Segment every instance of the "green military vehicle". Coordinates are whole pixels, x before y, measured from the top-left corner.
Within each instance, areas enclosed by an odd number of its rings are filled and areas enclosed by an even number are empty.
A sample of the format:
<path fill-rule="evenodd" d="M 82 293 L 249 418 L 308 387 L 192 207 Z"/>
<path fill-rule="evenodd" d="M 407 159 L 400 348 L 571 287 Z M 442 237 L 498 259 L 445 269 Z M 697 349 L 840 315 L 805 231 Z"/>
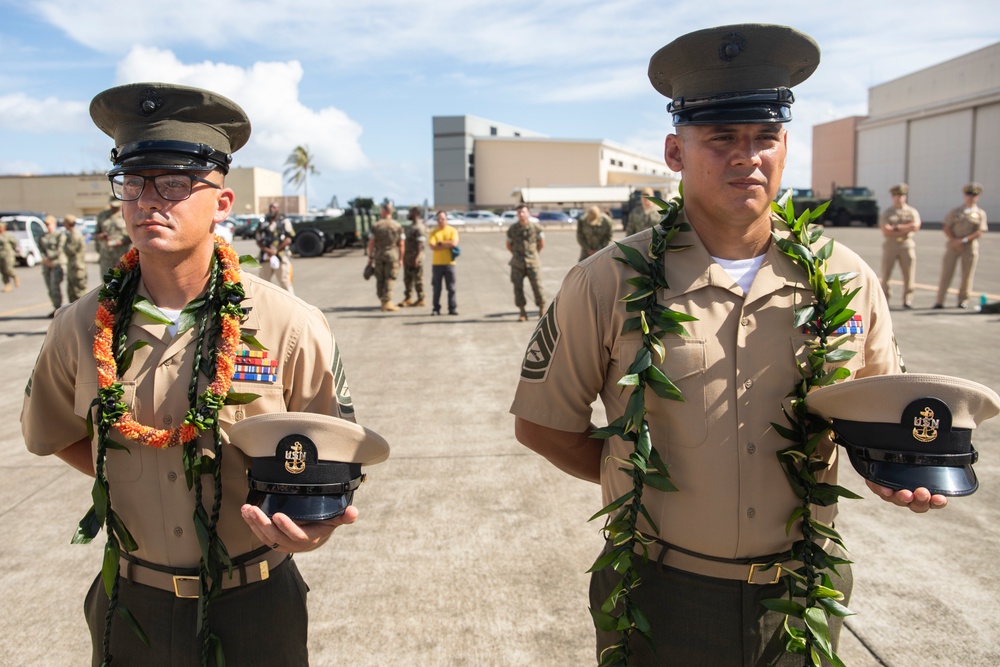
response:
<path fill-rule="evenodd" d="M 292 248 L 293 252 L 302 257 L 316 257 L 337 248 L 351 247 L 365 240 L 372 225 L 377 219 L 377 214 L 373 213 L 374 203 L 372 199 L 357 198 L 348 203 L 349 207 L 339 216 L 322 215 L 294 222 L 295 238 Z"/>
<path fill-rule="evenodd" d="M 875 226 L 878 222 L 878 204 L 870 189 L 863 187 L 835 187 L 833 196 L 820 222 L 834 226 L 847 226 L 854 220 L 858 220 L 870 226 Z M 813 189 L 801 188 L 790 188 L 794 211 L 797 217 L 806 209 L 815 210 L 826 200 L 815 197 Z M 783 191 L 779 199 L 784 196 L 787 191 Z"/>

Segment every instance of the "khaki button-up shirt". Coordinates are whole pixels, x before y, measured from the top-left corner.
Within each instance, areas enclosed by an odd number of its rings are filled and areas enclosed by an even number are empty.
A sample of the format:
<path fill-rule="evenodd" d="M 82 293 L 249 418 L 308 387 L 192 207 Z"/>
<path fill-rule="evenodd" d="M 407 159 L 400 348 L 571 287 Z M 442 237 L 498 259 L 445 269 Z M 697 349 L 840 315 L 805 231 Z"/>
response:
<path fill-rule="evenodd" d="M 679 234 L 674 243 L 693 247 L 664 255 L 668 288 L 658 294 L 661 305 L 699 318 L 685 324 L 689 337 L 665 335 L 666 358 L 659 367 L 682 391 L 685 402 L 664 400 L 647 391 L 646 404 L 653 443 L 668 466 L 678 492 L 665 494 L 647 486 L 643 500 L 665 541 L 701 554 L 728 559 L 749 558 L 781 552 L 802 535 L 795 530 L 786 538 L 784 525 L 799 502 L 791 490 L 775 454 L 790 444 L 770 424 L 786 424 L 781 407 L 800 376 L 796 365 L 806 360 L 806 336 L 793 326 L 793 310 L 813 298 L 803 271 L 771 244 L 747 295 L 712 258 L 694 231 Z M 554 316 L 542 318 L 529 344 L 511 412 L 531 422 L 563 431 L 582 432 L 589 428 L 593 401 L 599 396 L 611 421 L 623 414 L 630 394 L 617 385 L 642 345 L 639 331 L 621 334 L 623 322 L 630 317 L 620 299 L 635 289 L 624 281 L 636 273 L 613 258 L 622 254 L 614 247 L 571 269 L 553 304 Z M 853 252 L 838 244 L 829 262 L 828 273 L 860 272 L 848 286 L 862 288 L 850 306 L 857 311 L 856 329 L 844 346 L 858 354 L 845 363 L 854 377 L 901 372 L 888 309 L 879 282 L 869 267 Z M 612 457 L 627 459 L 632 445 L 614 437 L 604 444 L 601 485 L 605 505 L 631 489 L 631 478 L 617 471 L 621 464 Z M 649 230 L 624 241 L 648 258 Z M 827 441 L 824 455 L 834 466 L 821 478 L 836 484 L 836 447 Z M 814 508 L 814 517 L 830 523 L 834 508 Z"/>
<path fill-rule="evenodd" d="M 324 315 L 319 310 L 244 271 L 241 278 L 248 297 L 241 304 L 250 311 L 241 327 L 243 333 L 251 334 L 267 348 L 267 359 L 277 360 L 273 381 L 234 381 L 232 391 L 254 393 L 261 396 L 249 404 L 227 406 L 219 413 L 222 427 L 222 505 L 218 531 L 232 558 L 261 546 L 238 512 L 248 493 L 243 454 L 229 445 L 228 430 L 236 421 L 258 414 L 289 411 L 315 412 L 354 420 L 353 407 L 335 342 Z M 108 449 L 106 467 L 113 505 L 138 543 L 137 558 L 172 567 L 194 567 L 199 563 L 200 549 L 193 525 L 194 493 L 186 485 L 180 446 L 160 450 L 127 441 L 113 428 L 112 439 L 127 446 L 128 452 Z M 86 417 L 99 388 L 92 348 L 98 289 L 58 312 L 45 339 L 25 396 L 21 419 L 25 443 L 31 453 L 50 455 L 87 436 Z M 124 400 L 140 424 L 162 428 L 181 426 L 189 406 L 187 395 L 197 338 L 195 328 L 172 337 L 165 326 L 136 313 L 128 331 L 128 342 L 143 341 L 149 345 L 136 349 L 132 364 L 121 379 L 125 389 Z M 204 476 L 203 504 L 210 510 L 215 491 L 209 476 Z M 210 430 L 198 439 L 203 453 L 211 454 L 214 449 Z M 199 393 L 208 385 L 202 376 Z M 81 516 L 87 499 L 81 498 Z M 143 287 L 139 293 L 149 298 Z"/>

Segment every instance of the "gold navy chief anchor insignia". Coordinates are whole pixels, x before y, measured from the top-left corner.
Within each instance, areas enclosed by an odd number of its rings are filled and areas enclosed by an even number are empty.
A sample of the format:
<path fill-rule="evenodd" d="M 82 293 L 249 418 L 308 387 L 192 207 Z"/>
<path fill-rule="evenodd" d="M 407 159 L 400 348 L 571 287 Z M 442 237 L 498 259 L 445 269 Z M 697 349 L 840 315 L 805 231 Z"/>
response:
<path fill-rule="evenodd" d="M 286 461 L 284 466 L 287 471 L 293 474 L 300 474 L 305 470 L 306 466 L 305 460 L 306 456 L 302 446 L 300 442 L 296 441 L 285 454 Z"/>
<path fill-rule="evenodd" d="M 937 438 L 938 434 L 939 419 L 934 419 L 934 413 L 931 408 L 927 407 L 920 413 L 921 417 L 914 417 L 914 427 L 912 433 L 914 438 L 921 442 L 931 442 Z"/>

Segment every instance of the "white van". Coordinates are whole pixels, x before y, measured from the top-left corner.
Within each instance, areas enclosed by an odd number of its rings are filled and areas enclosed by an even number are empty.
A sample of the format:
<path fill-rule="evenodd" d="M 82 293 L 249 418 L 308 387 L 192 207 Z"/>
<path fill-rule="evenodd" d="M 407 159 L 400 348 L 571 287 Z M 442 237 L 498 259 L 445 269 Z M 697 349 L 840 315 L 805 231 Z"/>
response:
<path fill-rule="evenodd" d="M 32 267 L 41 262 L 41 255 L 38 245 L 38 241 L 47 231 L 44 223 L 41 217 L 28 213 L 0 213 L 0 220 L 6 224 L 6 230 L 18 239 L 18 246 L 15 252 L 17 263 L 23 266 Z"/>

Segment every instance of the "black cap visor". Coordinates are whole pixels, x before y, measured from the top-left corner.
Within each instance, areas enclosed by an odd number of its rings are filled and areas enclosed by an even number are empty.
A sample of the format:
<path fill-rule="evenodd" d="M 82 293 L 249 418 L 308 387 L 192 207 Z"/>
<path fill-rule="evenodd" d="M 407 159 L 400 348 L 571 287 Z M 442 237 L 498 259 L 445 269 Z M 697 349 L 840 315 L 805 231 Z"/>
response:
<path fill-rule="evenodd" d="M 232 157 L 207 145 L 180 141 L 157 140 L 132 142 L 112 151 L 112 161 L 116 166 L 108 172 L 109 176 L 137 170 L 164 170 L 209 171 L 218 169 L 227 174 Z"/>
<path fill-rule="evenodd" d="M 978 489 L 978 481 L 971 465 L 955 466 L 931 466 L 873 460 L 865 455 L 866 450 L 847 446 L 850 461 L 857 472 L 866 479 L 894 490 L 926 488 L 933 494 L 949 496 L 969 496 Z"/>
<path fill-rule="evenodd" d="M 259 507 L 269 518 L 278 513 L 283 513 L 295 521 L 321 521 L 341 516 L 353 500 L 353 491 L 340 494 L 318 495 L 267 493 L 251 490 L 247 497 L 247 503 Z"/>

